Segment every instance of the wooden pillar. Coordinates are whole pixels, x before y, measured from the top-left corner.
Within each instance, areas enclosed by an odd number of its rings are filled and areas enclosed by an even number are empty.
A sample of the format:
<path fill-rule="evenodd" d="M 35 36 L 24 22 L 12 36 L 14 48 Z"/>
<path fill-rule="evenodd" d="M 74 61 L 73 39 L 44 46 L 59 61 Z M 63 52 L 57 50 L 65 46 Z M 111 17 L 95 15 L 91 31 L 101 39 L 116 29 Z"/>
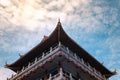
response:
<path fill-rule="evenodd" d="M 63 77 L 63 71 L 61 67 L 59 72 L 60 76 L 59 79 L 61 80 Z"/>
<path fill-rule="evenodd" d="M 69 76 L 70 80 L 72 80 L 72 74 L 70 72 Z"/>
<path fill-rule="evenodd" d="M 53 75 L 49 74 L 49 79 L 47 80 L 51 80 L 52 76 Z"/>

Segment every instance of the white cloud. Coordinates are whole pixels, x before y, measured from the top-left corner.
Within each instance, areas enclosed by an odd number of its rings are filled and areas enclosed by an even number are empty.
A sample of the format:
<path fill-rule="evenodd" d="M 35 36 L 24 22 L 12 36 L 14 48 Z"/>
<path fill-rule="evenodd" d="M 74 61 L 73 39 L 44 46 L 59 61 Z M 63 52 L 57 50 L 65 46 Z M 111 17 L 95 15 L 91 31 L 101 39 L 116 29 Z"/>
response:
<path fill-rule="evenodd" d="M 1 69 L 0 67 L 0 80 L 8 80 L 6 79 L 11 77 L 11 74 L 16 74 L 14 72 L 8 69 L 2 67 Z"/>
<path fill-rule="evenodd" d="M 107 39 L 105 43 L 109 49 L 111 53 L 112 54 L 115 56 L 116 55 L 116 57 L 120 57 L 120 54 L 119 54 L 120 53 L 120 47 L 119 44 L 120 44 L 120 37 L 119 36 L 117 37 L 115 36 L 115 37 L 114 36 Z M 113 57 L 114 59 L 115 57 Z M 112 55 L 111 56 L 112 57 Z M 117 34 L 116 34 L 117 35 Z M 119 55 L 119 56 L 118 55 Z"/>
<path fill-rule="evenodd" d="M 6 6 L 8 6 L 10 4 L 10 0 L 0 0 L 1 4 L 1 5 Z"/>
<path fill-rule="evenodd" d="M 71 1 L 73 0 L 67 1 L 67 0 L 64 2 L 63 0 L 59 1 L 52 1 L 47 4 L 46 5 L 44 1 L 40 1 L 38 5 L 38 2 L 33 0 L 29 1 L 30 0 L 23 0 L 25 1 L 21 0 L 22 1 L 16 0 L 17 1 L 10 0 L 12 1 L 8 3 L 10 3 L 9 6 L 8 4 L 6 8 L 2 8 L 1 16 L 5 15 L 5 18 L 7 18 L 9 22 L 14 23 L 12 24 L 23 26 L 28 28 L 26 29 L 33 30 L 38 27 L 37 23 L 38 24 L 42 21 L 47 20 L 45 19 L 50 18 L 55 19 L 60 17 L 64 18 L 66 17 L 68 13 L 72 13 L 74 11 L 74 7 L 79 7 L 80 9 L 79 4 L 84 5 L 82 4 L 86 5 L 82 7 L 84 7 L 88 4 L 85 4 L 90 2 L 90 0 L 89 1 L 83 0 L 79 1 L 75 2 L 77 1 Z M 53 9 L 56 8 L 56 10 Z M 41 4 L 42 6 L 39 5 Z M 42 5 L 43 4 L 45 5 Z M 87 14 L 88 16 L 88 13 Z"/>
<path fill-rule="evenodd" d="M 41 24 L 48 21 L 49 19 L 52 23 L 53 20 L 55 20 L 60 17 L 61 18 L 66 22 L 63 23 L 71 23 L 73 26 L 77 24 L 79 26 L 83 27 L 86 32 L 95 32 L 95 31 L 100 29 L 101 28 L 99 27 L 104 25 L 99 25 L 102 23 L 98 20 L 102 20 L 103 23 L 108 24 L 109 22 L 113 22 L 115 19 L 116 21 L 116 14 L 114 9 L 110 9 L 109 6 L 102 7 L 97 5 L 93 6 L 90 4 L 102 4 L 102 1 L 95 2 L 91 0 L 79 0 L 75 1 L 71 0 L 67 1 L 62 0 L 58 1 L 52 0 L 54 1 L 31 0 L 32 1 L 26 0 L 20 0 L 13 1 L 15 0 L 7 1 L 7 0 L 4 2 L 9 2 L 9 4 L 7 4 L 6 8 L 4 8 L 0 7 L 2 11 L 3 12 L 0 12 L 2 17 L 3 15 L 5 16 L 1 18 L 6 18 L 8 21 L 9 22 L 13 24 L 21 27 L 22 26 L 27 29 L 30 30 L 36 30 L 36 29 L 41 27 Z M 109 13 L 112 14 L 112 20 L 111 20 L 109 16 L 103 14 Z M 4 5 L 3 1 L 1 1 L 2 5 Z M 93 16 L 94 13 L 97 16 Z M 52 18 L 52 21 L 51 20 Z"/>
<path fill-rule="evenodd" d="M 119 56 L 118 54 L 117 55 L 113 53 L 120 53 L 119 47 L 119 38 L 115 36 L 113 37 L 109 37 L 110 36 L 115 32 L 116 28 L 113 30 L 108 29 L 109 25 L 116 26 L 114 27 L 119 27 L 120 24 L 118 20 L 117 20 L 119 15 L 118 10 L 117 8 L 110 7 L 107 1 L 102 0 L 98 1 L 90 0 L 75 0 L 77 1 L 71 0 L 24 0 L 0 0 L 0 44 L 2 44 L 2 50 L 6 50 L 7 49 L 11 52 L 15 51 L 17 52 L 28 51 L 28 49 L 32 48 L 34 45 L 40 42 L 40 40 L 39 40 L 44 34 L 47 35 L 55 28 L 56 24 L 58 18 L 61 18 L 62 23 L 65 24 L 64 28 L 78 29 L 77 32 L 79 33 L 83 33 L 87 35 L 98 33 L 100 32 L 105 34 L 106 33 L 108 34 L 109 39 L 107 39 L 105 43 L 106 44 L 105 46 L 109 47 L 111 53 L 109 57 L 115 58 Z M 6 34 L 11 37 L 5 37 L 5 32 Z M 86 39 L 83 34 L 82 39 Z M 101 53 L 102 52 L 98 50 L 97 53 Z M 81 36 L 77 34 L 78 33 L 74 33 L 76 34 L 79 36 Z M 27 43 L 26 44 L 26 45 L 23 44 Z"/>

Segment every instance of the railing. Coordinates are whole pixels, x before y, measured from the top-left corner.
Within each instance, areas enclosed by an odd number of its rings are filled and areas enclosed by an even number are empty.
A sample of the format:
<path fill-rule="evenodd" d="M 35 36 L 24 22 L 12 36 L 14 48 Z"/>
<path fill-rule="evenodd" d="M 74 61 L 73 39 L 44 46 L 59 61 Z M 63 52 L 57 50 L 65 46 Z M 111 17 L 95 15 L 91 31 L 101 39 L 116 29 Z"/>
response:
<path fill-rule="evenodd" d="M 36 68 L 37 68 L 37 65 L 39 63 L 41 65 L 45 63 L 45 60 L 50 59 L 48 57 L 56 53 L 56 51 L 58 51 L 60 47 L 59 46 L 59 45 L 56 46 L 52 48 L 52 46 L 49 51 L 45 53 L 44 52 L 41 54 L 43 55 L 37 58 L 34 58 L 36 59 L 32 62 L 27 65 L 29 66 L 23 67 L 20 71 L 16 71 L 18 72 L 14 75 L 12 75 L 10 79 L 6 79 L 9 80 L 14 80 L 20 77 L 24 74 L 26 75 L 28 75 L 24 73 L 27 71 L 29 71 L 29 72 L 35 69 Z M 42 62 L 42 63 L 41 64 L 41 62 Z M 36 67 L 35 67 L 35 66 L 36 66 Z"/>
<path fill-rule="evenodd" d="M 91 76 L 95 76 L 98 80 L 106 80 L 105 76 L 104 76 L 98 71 L 94 68 L 90 66 L 90 64 L 85 62 L 84 60 L 76 55 L 76 53 L 74 53 L 70 50 L 69 50 L 68 46 L 67 48 L 63 45 L 61 46 L 62 52 L 63 50 L 66 54 L 65 53 L 66 57 L 71 56 L 68 58 L 72 60 L 70 61 L 73 61 L 77 66 L 82 68 L 83 70 L 88 72 Z M 67 54 L 69 55 L 66 55 Z"/>
<path fill-rule="evenodd" d="M 69 55 L 70 60 L 72 60 L 76 65 L 80 67 L 84 70 L 88 72 L 90 74 L 95 77 L 99 80 L 106 80 L 105 76 L 104 76 L 94 68 L 90 66 L 90 65 L 85 63 L 84 60 L 79 57 L 74 53 L 70 50 L 68 50 L 70 49 L 66 47 L 59 42 L 59 44 L 57 46 L 53 47 L 51 47 L 49 51 L 45 53 L 43 51 L 42 56 L 38 57 L 40 58 L 35 58 L 35 60 L 31 63 L 28 64 L 28 66 L 22 68 L 21 71 L 18 71 L 17 74 L 13 75 L 12 76 L 10 79 L 7 80 L 13 80 L 17 79 L 23 75 L 24 73 L 26 75 L 31 71 L 37 69 L 39 63 L 39 66 L 45 63 L 45 61 L 49 60 L 50 59 L 49 56 L 56 56 L 52 54 L 58 54 L 56 52 L 60 50 L 61 48 L 61 52 L 62 51 L 66 54 L 64 54 L 67 58 Z M 27 71 L 28 73 L 26 73 Z"/>
<path fill-rule="evenodd" d="M 65 73 L 63 73 L 62 68 L 60 68 L 60 72 L 57 74 L 51 77 L 50 75 L 48 79 L 49 80 L 75 80 L 72 76 L 72 74 L 69 74 L 69 75 Z"/>
<path fill-rule="evenodd" d="M 72 76 L 71 72 L 69 75 L 62 71 L 62 68 L 60 68 L 60 72 L 59 72 L 55 75 L 52 76 L 52 74 L 49 74 L 49 76 L 47 80 L 75 80 Z M 44 80 L 40 78 L 39 78 L 36 80 Z"/>

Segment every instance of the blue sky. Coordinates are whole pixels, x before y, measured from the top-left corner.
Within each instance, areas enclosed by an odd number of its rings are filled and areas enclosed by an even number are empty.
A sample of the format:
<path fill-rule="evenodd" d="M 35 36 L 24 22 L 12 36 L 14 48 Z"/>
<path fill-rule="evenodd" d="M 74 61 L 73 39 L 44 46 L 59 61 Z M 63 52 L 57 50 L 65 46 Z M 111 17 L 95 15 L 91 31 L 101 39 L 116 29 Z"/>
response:
<path fill-rule="evenodd" d="M 4 68 L 4 65 L 7 60 L 7 63 L 11 63 L 18 59 L 20 54 L 24 55 L 26 53 L 35 46 L 39 43 L 44 35 L 49 35 L 53 31 L 56 26 L 58 18 L 62 19 L 61 20 L 62 25 L 67 34 L 82 47 L 87 51 L 100 62 L 102 63 L 104 62 L 103 66 L 105 66 L 112 71 L 117 70 L 118 74 L 110 78 L 110 80 L 119 80 L 120 78 L 120 45 L 119 47 L 120 41 L 120 1 L 118 0 L 58 0 L 7 0 L 0 0 L 0 80 L 6 80 L 6 77 L 10 77 L 10 76 L 13 72 L 10 70 Z M 7 75 L 6 73 L 7 70 Z"/>

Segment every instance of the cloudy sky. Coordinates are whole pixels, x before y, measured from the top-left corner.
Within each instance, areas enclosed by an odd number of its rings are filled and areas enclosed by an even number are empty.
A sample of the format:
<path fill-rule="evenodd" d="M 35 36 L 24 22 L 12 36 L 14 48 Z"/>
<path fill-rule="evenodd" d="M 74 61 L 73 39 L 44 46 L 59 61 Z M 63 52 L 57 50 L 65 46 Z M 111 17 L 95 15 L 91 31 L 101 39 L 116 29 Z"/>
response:
<path fill-rule="evenodd" d="M 19 58 L 19 54 L 23 55 L 26 53 L 40 42 L 44 35 L 50 35 L 50 34 L 54 29 L 55 28 L 59 17 L 61 20 L 61 22 L 64 29 L 69 36 L 87 51 L 93 56 L 101 63 L 105 66 L 112 71 L 116 69 L 118 74 L 110 78 L 110 80 L 119 80 L 120 78 L 120 25 L 120 1 L 118 0 L 0 0 L 0 80 L 6 80 L 6 77 L 11 77 L 9 76 L 13 73 L 11 70 L 4 68 L 4 65 L 7 61 L 7 63 L 11 63 L 18 59 Z"/>

